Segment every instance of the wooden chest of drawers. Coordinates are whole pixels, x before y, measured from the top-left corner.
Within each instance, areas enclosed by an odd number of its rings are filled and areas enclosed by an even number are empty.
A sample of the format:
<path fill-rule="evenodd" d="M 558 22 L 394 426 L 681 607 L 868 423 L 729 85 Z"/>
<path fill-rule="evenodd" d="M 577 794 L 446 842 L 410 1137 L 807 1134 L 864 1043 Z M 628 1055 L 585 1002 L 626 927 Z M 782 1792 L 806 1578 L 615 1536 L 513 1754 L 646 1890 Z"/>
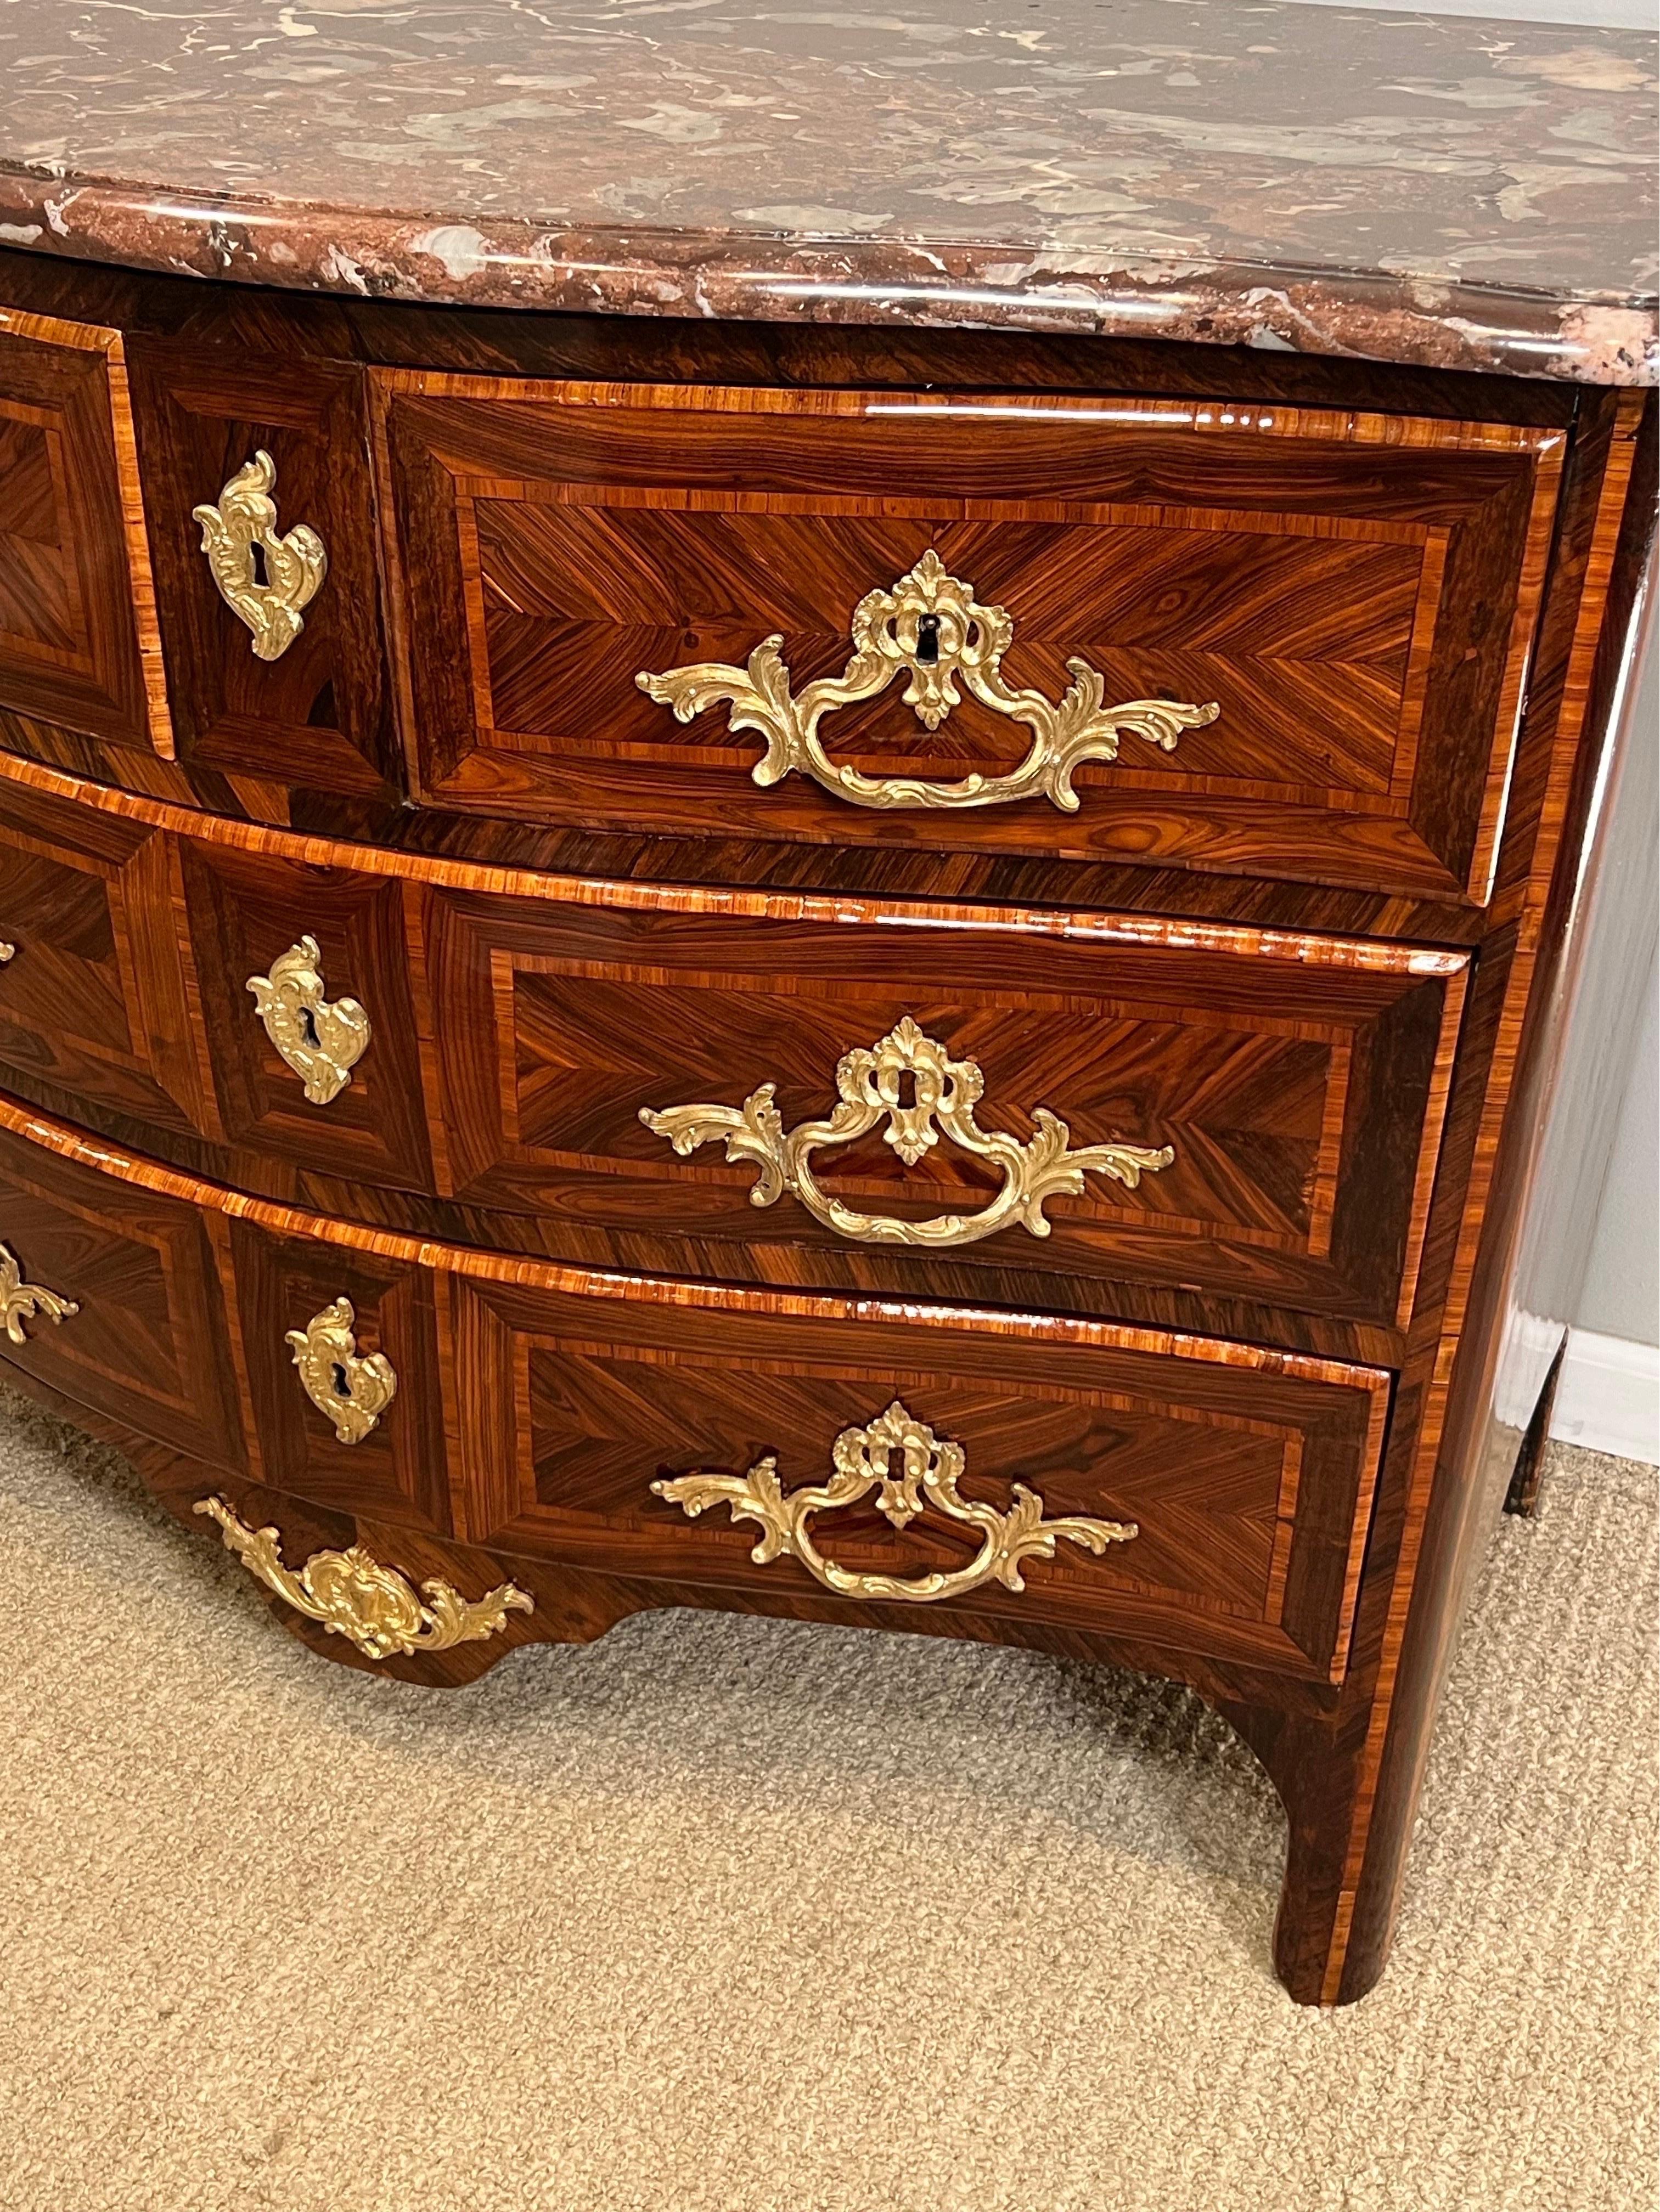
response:
<path fill-rule="evenodd" d="M 217 1523 L 297 1634 L 342 1662 L 426 1682 L 465 1682 L 526 1639 L 588 1638 L 646 1606 L 715 1607 L 1018 1644 L 1158 1670 L 1195 1684 L 1264 1759 L 1292 1820 L 1278 1968 L 1305 2002 L 1357 1997 L 1382 1967 L 1438 1682 L 1472 1548 L 1510 1471 L 1487 1415 L 1558 950 L 1652 492 L 1653 410 L 1605 392 L 1228 355 L 1018 339 L 779 337 L 762 367 L 718 328 L 676 344 L 575 319 L 297 307 L 3 255 L 0 264 L 0 1348 L 20 1383 L 125 1448 L 191 1527 Z"/>

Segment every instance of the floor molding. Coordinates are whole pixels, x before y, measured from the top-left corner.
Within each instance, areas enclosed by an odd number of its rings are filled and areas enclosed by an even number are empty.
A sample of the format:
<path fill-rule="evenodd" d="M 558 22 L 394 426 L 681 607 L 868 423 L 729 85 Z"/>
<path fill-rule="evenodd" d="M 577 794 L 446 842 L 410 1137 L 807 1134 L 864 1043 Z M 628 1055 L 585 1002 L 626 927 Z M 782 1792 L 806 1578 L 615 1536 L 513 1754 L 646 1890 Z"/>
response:
<path fill-rule="evenodd" d="M 1604 1453 L 1660 1465 L 1660 1348 L 1575 1328 L 1569 1334 L 1551 1421 L 1551 1437 Z"/>

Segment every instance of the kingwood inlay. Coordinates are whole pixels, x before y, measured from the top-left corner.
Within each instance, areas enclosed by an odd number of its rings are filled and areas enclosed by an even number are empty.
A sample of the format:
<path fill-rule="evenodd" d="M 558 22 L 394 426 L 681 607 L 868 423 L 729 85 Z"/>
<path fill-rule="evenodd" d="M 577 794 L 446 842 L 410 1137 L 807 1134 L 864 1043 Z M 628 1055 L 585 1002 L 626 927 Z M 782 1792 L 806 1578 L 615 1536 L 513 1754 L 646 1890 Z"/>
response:
<path fill-rule="evenodd" d="M 818 32 L 747 15 L 736 65 L 753 94 L 741 130 L 653 33 L 696 158 L 661 140 L 652 222 L 617 214 L 616 84 L 536 125 L 536 191 L 510 116 L 468 156 L 391 164 L 397 211 L 362 206 L 327 140 L 339 112 L 270 78 L 267 25 L 113 19 L 97 70 L 27 61 L 68 154 L 50 218 L 0 100 L 0 1353 L 18 1385 L 119 1445 L 189 1527 L 211 1521 L 271 1595 L 273 1615 L 314 1651 L 416 1683 L 462 1685 L 526 1642 L 599 1634 L 661 1604 L 996 1641 L 1193 1683 L 1262 1759 L 1289 1830 L 1275 1963 L 1299 2001 L 1363 1996 L 1384 1964 L 1437 1696 L 1470 1571 L 1538 1379 L 1521 1374 L 1515 1255 L 1656 489 L 1651 301 L 1584 196 L 1544 199 L 1491 268 L 1454 131 L 1408 159 L 1372 131 L 1363 229 L 1355 184 L 1305 150 L 1344 109 L 1375 120 L 1404 81 L 1501 88 L 1500 165 L 1598 112 L 1620 207 L 1651 167 L 1615 151 L 1613 34 L 1536 27 L 1502 63 L 1444 24 L 1341 27 L 1364 81 L 1304 68 L 1288 127 L 1280 52 L 1331 54 L 1335 18 L 1273 6 L 1181 88 L 1168 41 L 1134 0 L 1106 49 L 1065 7 L 1025 58 L 1055 177 L 1147 167 L 1146 120 L 1074 96 L 1157 30 L 1161 129 L 1186 129 L 1227 79 L 1228 125 L 1297 175 L 1280 198 L 1306 207 L 1294 269 L 1201 204 L 1237 155 L 1140 198 L 1181 207 L 1199 274 L 1113 282 L 1076 270 L 1151 268 L 1134 217 L 1037 218 L 976 156 L 930 182 L 927 73 L 862 32 L 861 63 L 924 166 L 842 148 L 879 222 L 798 189 L 770 121 L 781 82 L 846 104 Z M 491 24 L 483 46 L 353 66 L 362 43 L 343 17 L 312 42 L 348 106 L 372 83 L 377 132 L 551 64 L 528 17 Z M 202 143 L 238 143 L 249 179 L 82 175 L 73 148 L 106 143 L 108 83 L 182 85 Z M 912 204 L 992 210 L 984 248 L 923 237 Z M 1470 267 L 1450 280 L 1424 244 L 1459 228 Z M 566 233 L 526 226 L 591 181 Z"/>

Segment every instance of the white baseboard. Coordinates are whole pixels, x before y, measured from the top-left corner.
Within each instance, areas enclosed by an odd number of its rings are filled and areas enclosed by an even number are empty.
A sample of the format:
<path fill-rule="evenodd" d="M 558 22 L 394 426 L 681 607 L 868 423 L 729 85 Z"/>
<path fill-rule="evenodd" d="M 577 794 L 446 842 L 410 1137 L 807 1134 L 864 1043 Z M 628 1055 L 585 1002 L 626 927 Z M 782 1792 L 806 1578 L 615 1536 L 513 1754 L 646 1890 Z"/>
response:
<path fill-rule="evenodd" d="M 1551 1437 L 1603 1453 L 1660 1465 L 1660 1348 L 1575 1328 L 1569 1332 L 1551 1423 Z"/>

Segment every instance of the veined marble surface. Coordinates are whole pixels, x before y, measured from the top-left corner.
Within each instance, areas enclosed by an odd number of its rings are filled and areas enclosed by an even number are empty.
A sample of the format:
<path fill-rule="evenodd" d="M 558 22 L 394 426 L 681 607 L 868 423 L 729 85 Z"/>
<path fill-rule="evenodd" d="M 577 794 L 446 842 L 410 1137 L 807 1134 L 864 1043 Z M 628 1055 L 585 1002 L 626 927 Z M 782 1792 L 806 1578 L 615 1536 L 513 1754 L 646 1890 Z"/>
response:
<path fill-rule="evenodd" d="M 1656 381 L 1656 40 L 1628 31 L 1235 0 L 926 0 L 898 6 L 753 0 L 0 0 L 0 243 L 206 276 L 404 299 L 682 315 L 989 325 L 1158 336 L 1627 384 Z"/>

